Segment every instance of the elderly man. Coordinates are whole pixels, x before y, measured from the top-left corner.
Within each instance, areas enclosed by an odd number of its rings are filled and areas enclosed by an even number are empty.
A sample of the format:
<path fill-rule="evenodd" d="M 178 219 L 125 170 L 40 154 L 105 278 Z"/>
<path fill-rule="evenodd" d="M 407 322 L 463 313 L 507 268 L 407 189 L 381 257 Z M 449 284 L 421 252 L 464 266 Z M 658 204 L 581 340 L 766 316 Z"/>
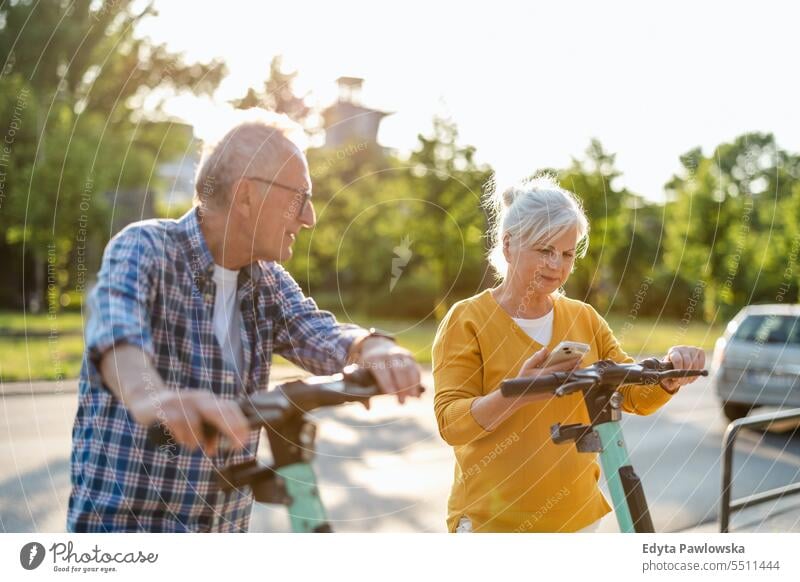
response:
<path fill-rule="evenodd" d="M 255 457 L 259 432 L 251 431 L 233 399 L 268 387 L 272 354 L 277 353 L 314 374 L 332 374 L 353 361 L 370 367 L 382 391 L 395 393 L 400 400 L 419 394 L 420 372 L 410 353 L 384 335 L 340 323 L 305 296 L 290 275 L 277 263 L 289 259 L 297 232 L 316 224 L 307 159 L 291 137 L 292 127 L 285 118 L 265 116 L 236 126 L 205 155 L 197 174 L 195 207 L 178 220 L 152 220 L 132 224 L 112 239 L 105 251 L 97 285 L 90 297 L 91 315 L 86 334 L 86 356 L 80 380 L 79 406 L 73 431 L 72 486 L 67 520 L 69 531 L 150 531 L 154 532 L 247 531 L 252 503 L 251 492 L 237 491 L 224 497 L 214 482 L 214 465 L 242 462 Z M 169 456 L 146 441 L 147 426 L 162 421 L 180 446 Z M 236 446 L 219 452 L 213 439 L 204 438 L 203 424 L 213 425 Z"/>

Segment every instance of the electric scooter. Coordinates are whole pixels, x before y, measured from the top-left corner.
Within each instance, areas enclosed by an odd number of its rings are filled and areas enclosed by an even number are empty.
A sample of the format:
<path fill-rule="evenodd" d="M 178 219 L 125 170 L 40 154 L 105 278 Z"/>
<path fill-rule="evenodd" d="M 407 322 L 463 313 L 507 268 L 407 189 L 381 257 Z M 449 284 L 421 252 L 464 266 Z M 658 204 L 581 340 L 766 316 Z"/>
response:
<path fill-rule="evenodd" d="M 624 533 L 654 533 L 654 528 L 641 482 L 630 463 L 620 424 L 623 395 L 617 390 L 624 385 L 653 385 L 656 390 L 662 380 L 670 378 L 708 376 L 708 370 L 675 370 L 671 363 L 651 358 L 635 364 L 618 364 L 607 360 L 599 361 L 589 367 L 569 372 L 558 372 L 537 377 L 509 379 L 502 383 L 501 392 L 506 398 L 530 394 L 552 394 L 558 398 L 581 391 L 589 413 L 590 425 L 557 423 L 551 427 L 551 440 L 557 444 L 574 443 L 580 453 L 599 453 L 601 466 L 609 488 L 620 531 Z"/>
<path fill-rule="evenodd" d="M 312 377 L 279 385 L 271 390 L 250 394 L 237 402 L 253 429 L 264 428 L 272 451 L 274 463 L 269 466 L 260 465 L 255 459 L 243 463 L 217 468 L 216 480 L 221 490 L 226 494 L 236 489 L 250 487 L 257 502 L 285 505 L 288 509 L 292 532 L 325 533 L 332 531 L 320 496 L 315 473 L 311 463 L 315 452 L 316 426 L 306 414 L 316 408 L 341 405 L 350 402 L 367 403 L 371 397 L 381 394 L 370 371 L 353 365 L 345 368 L 340 375 Z M 154 424 L 148 431 L 148 439 L 157 446 L 163 446 L 171 440 L 163 424 Z M 207 436 L 214 436 L 214 427 L 204 426 Z"/>

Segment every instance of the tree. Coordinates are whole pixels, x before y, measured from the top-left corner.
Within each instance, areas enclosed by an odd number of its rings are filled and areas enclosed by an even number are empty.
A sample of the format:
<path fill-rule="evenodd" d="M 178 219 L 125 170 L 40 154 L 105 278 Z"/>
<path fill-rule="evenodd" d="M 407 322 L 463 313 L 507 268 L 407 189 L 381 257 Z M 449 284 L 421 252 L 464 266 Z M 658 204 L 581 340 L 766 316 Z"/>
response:
<path fill-rule="evenodd" d="M 0 5 L 0 57 L 5 65 L 1 128 L 19 127 L 6 155 L 15 175 L 7 184 L 1 218 L 7 243 L 20 245 L 22 258 L 32 255 L 37 276 L 32 308 L 44 297 L 46 262 L 55 254 L 59 263 L 57 281 L 48 280 L 47 286 L 62 287 L 70 253 L 88 223 L 95 245 L 103 245 L 109 234 L 102 226 L 107 223 L 110 209 L 104 198 L 106 192 L 148 188 L 157 162 L 185 147 L 185 138 L 167 125 L 150 123 L 161 118 L 158 103 L 147 114 L 141 110 L 145 97 L 188 89 L 196 93 L 210 93 L 217 85 L 226 71 L 219 61 L 206 64 L 188 63 L 179 55 L 134 34 L 138 23 L 156 14 L 150 3 L 138 10 L 141 3 L 130 0 L 109 0 L 105 2 L 44 0 L 38 2 L 22 1 Z"/>
<path fill-rule="evenodd" d="M 476 162 L 474 147 L 459 145 L 457 128 L 451 121 L 435 117 L 431 135 L 420 135 L 417 147 L 407 160 L 373 148 L 333 151 L 322 148 L 309 150 L 309 165 L 315 192 L 314 198 L 319 220 L 315 230 L 299 239 L 289 266 L 313 294 L 336 309 L 371 315 L 418 317 L 443 316 L 452 300 L 473 293 L 483 280 L 486 270 L 484 235 L 487 221 L 480 204 L 482 189 L 490 174 L 489 168 Z"/>
<path fill-rule="evenodd" d="M 445 314 L 454 297 L 463 296 L 464 292 L 473 293 L 484 278 L 487 269 L 485 235 L 487 220 L 480 203 L 483 190 L 491 175 L 491 169 L 475 160 L 475 147 L 458 144 L 458 128 L 453 121 L 438 116 L 433 119 L 433 132 L 428 136 L 418 135 L 419 146 L 410 157 L 412 192 L 425 203 L 418 206 L 414 219 L 415 230 L 419 232 L 417 250 L 419 266 L 434 283 L 436 292 L 434 307 L 438 319 Z"/>
<path fill-rule="evenodd" d="M 250 87 L 243 97 L 232 101 L 235 108 L 243 109 L 258 107 L 286 115 L 291 119 L 303 126 L 308 130 L 314 130 L 309 125 L 309 119 L 312 113 L 311 109 L 305 102 L 305 98 L 295 94 L 294 81 L 297 75 L 297 71 L 285 72 L 282 66 L 282 55 L 275 55 L 271 61 L 267 77 L 260 91 Z"/>
<path fill-rule="evenodd" d="M 791 254 L 792 239 L 786 234 L 797 231 L 797 201 L 800 160 L 778 148 L 771 134 L 751 133 L 737 137 L 733 142 L 720 144 L 709 157 L 697 147 L 681 157 L 683 170 L 666 185 L 671 195 L 666 211 L 669 228 L 666 243 L 666 262 L 703 288 L 704 316 L 708 322 L 718 317 L 726 319 L 748 303 L 775 302 L 781 285 L 788 283 L 791 296 L 797 297 L 797 253 Z M 787 282 L 786 269 L 790 272 Z"/>
<path fill-rule="evenodd" d="M 570 166 L 559 174 L 560 183 L 579 197 L 590 223 L 590 242 L 586 257 L 578 262 L 568 285 L 571 294 L 593 305 L 602 312 L 608 309 L 617 293 L 621 281 L 631 261 L 638 258 L 627 253 L 631 241 L 627 238 L 635 234 L 631 222 L 631 211 L 642 204 L 641 199 L 624 189 L 619 189 L 614 183 L 621 174 L 615 167 L 615 155 L 605 151 L 599 140 L 593 138 L 585 152 L 585 158 L 580 160 L 574 158 Z"/>

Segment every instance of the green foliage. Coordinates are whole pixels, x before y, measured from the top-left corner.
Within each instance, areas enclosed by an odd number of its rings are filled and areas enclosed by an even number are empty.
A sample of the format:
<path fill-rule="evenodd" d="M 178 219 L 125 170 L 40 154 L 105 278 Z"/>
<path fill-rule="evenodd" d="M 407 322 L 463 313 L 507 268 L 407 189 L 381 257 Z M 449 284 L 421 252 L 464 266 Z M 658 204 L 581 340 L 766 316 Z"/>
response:
<path fill-rule="evenodd" d="M 582 160 L 573 159 L 569 168 L 559 174 L 559 179 L 562 185 L 576 194 L 581 200 L 590 224 L 590 242 L 586 257 L 577 264 L 569 283 L 569 293 L 590 303 L 604 312 L 609 306 L 629 261 L 625 254 L 630 247 L 622 232 L 628 230 L 629 236 L 634 233 L 629 224 L 631 217 L 630 209 L 634 207 L 635 197 L 627 191 L 618 189 L 614 183 L 621 174 L 615 167 L 615 155 L 606 152 L 598 140 L 593 139 L 586 151 L 586 157 Z"/>
<path fill-rule="evenodd" d="M 743 306 L 755 302 L 790 302 L 797 301 L 800 245 L 800 165 L 795 157 L 776 149 L 771 136 L 742 136 L 729 144 L 721 144 L 708 159 L 697 149 L 682 156 L 684 171 L 667 185 L 672 197 L 666 205 L 653 203 L 617 185 L 620 174 L 613 155 L 594 139 L 583 157 L 558 174 L 561 184 L 575 192 L 582 201 L 592 227 L 587 257 L 578 261 L 566 292 L 631 325 L 641 317 L 678 320 L 682 336 L 697 322 L 721 323 Z M 482 187 L 489 177 L 489 169 L 475 164 L 473 148 L 457 146 L 457 132 L 452 123 L 437 119 L 431 136 L 420 136 L 418 147 L 408 160 L 362 151 L 352 155 L 313 149 L 309 154 L 319 220 L 316 230 L 302 238 L 290 267 L 325 306 L 336 311 L 357 312 L 372 316 L 438 318 L 453 301 L 471 295 L 486 284 L 485 241 L 486 220 L 479 203 Z M 409 258 L 393 285 L 392 261 L 400 258 L 404 243 L 410 249 Z"/>
<path fill-rule="evenodd" d="M 487 221 L 480 204 L 483 188 L 491 176 L 490 168 L 475 162 L 475 147 L 458 145 L 458 133 L 455 124 L 448 120 L 436 118 L 433 124 L 433 132 L 429 137 L 418 135 L 419 146 L 410 159 L 412 173 L 418 175 L 415 191 L 426 204 L 419 208 L 420 213 L 415 222 L 421 240 L 417 250 L 437 288 L 436 314 L 440 317 L 444 315 L 452 302 L 462 297 L 464 292 L 473 293 L 478 289 L 486 271 L 484 234 L 487 228 Z"/>
<path fill-rule="evenodd" d="M 752 303 L 797 302 L 800 271 L 798 267 L 798 238 L 800 159 L 778 148 L 772 134 L 746 134 L 736 138 L 732 143 L 720 144 L 708 158 L 697 148 L 681 157 L 683 171 L 667 184 L 673 195 L 666 208 L 667 231 L 665 262 L 685 278 L 703 287 L 704 315 L 707 320 L 729 317 L 745 305 Z"/>
<path fill-rule="evenodd" d="M 267 78 L 261 90 L 250 88 L 243 97 L 232 101 L 233 106 L 240 109 L 253 108 L 257 107 L 285 114 L 290 118 L 309 129 L 307 121 L 312 112 L 311 108 L 305 103 L 305 98 L 295 95 L 293 85 L 295 79 L 298 73 L 295 71 L 285 72 L 282 67 L 282 55 L 277 55 L 271 60 Z"/>
<path fill-rule="evenodd" d="M 24 268 L 32 263 L 38 297 L 58 304 L 73 275 L 82 236 L 94 250 L 105 246 L 115 194 L 128 191 L 149 192 L 157 186 L 156 165 L 183 156 L 192 145 L 186 126 L 171 123 L 160 114 L 159 103 L 181 90 L 210 95 L 226 72 L 221 63 L 195 64 L 135 33 L 138 23 L 154 14 L 153 6 L 132 0 L 20 1 L 0 4 L 0 58 L 5 62 L 0 95 L 0 248 L 17 254 Z M 578 262 L 567 287 L 568 293 L 624 320 L 644 316 L 721 321 L 749 302 L 797 302 L 800 285 L 800 158 L 778 148 L 772 134 L 746 134 L 718 146 L 709 156 L 697 147 L 681 155 L 682 170 L 667 183 L 669 198 L 665 205 L 652 203 L 621 186 L 614 153 L 606 152 L 599 140 L 592 140 L 584 156 L 557 172 L 561 182 L 582 200 L 591 224 L 589 254 Z M 308 155 L 319 225 L 299 238 L 289 268 L 309 293 L 337 312 L 434 321 L 454 302 L 487 286 L 486 219 L 479 200 L 492 170 L 476 161 L 475 148 L 460 144 L 455 123 L 436 117 L 429 133 L 419 135 L 417 146 L 409 156 L 400 156 L 375 144 L 353 143 L 338 150 L 312 149 Z M 236 107 L 263 107 L 287 114 L 311 132 L 320 131 L 318 115 L 292 89 L 297 72 L 284 71 L 280 57 L 272 59 L 265 84 L 234 101 Z M 159 209 L 176 216 L 180 209 Z"/>
<path fill-rule="evenodd" d="M 0 127 L 6 137 L 3 168 L 13 168 L 3 184 L 1 224 L 7 245 L 21 245 L 21 255 L 33 257 L 38 299 L 43 299 L 45 263 L 56 249 L 56 286 L 65 286 L 76 243 L 88 229 L 93 246 L 102 247 L 110 235 L 108 193 L 130 190 L 146 191 L 152 183 L 156 164 L 173 158 L 187 147 L 186 135 L 141 114 L 143 99 L 156 95 L 167 96 L 184 88 L 200 94 L 212 92 L 226 72 L 221 63 L 199 64 L 185 62 L 181 56 L 134 34 L 137 23 L 155 14 L 151 4 L 144 6 L 132 0 L 109 0 L 105 2 L 44 0 L 5 3 L 0 6 L 0 59 L 6 63 L 0 94 Z M 148 109 L 156 116 L 160 108 L 157 102 Z M 48 287 L 54 283 L 48 275 Z"/>
<path fill-rule="evenodd" d="M 453 300 L 474 292 L 482 280 L 485 269 L 483 233 L 486 227 L 480 204 L 481 188 L 489 176 L 489 169 L 474 162 L 474 147 L 458 146 L 456 126 L 448 120 L 435 119 L 431 136 L 419 135 L 419 145 L 407 161 L 377 149 L 353 147 L 337 151 L 318 149 L 309 152 L 309 164 L 314 187 L 318 224 L 313 232 L 301 236 L 289 267 L 311 292 L 320 291 L 332 301 L 327 308 L 394 317 L 411 316 L 421 318 L 442 315 Z"/>

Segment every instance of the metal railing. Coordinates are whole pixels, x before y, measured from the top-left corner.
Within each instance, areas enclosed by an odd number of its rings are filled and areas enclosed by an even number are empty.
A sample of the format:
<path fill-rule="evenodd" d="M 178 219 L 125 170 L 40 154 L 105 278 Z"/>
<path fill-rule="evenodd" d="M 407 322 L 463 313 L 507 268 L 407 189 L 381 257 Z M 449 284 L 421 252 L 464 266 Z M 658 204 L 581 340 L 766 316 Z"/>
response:
<path fill-rule="evenodd" d="M 781 421 L 787 421 L 800 420 L 800 407 L 779 412 L 756 415 L 736 420 L 728 425 L 723 441 L 722 491 L 720 513 L 720 533 L 728 533 L 731 513 L 745 508 L 750 507 L 781 497 L 800 492 L 800 482 L 739 498 L 731 501 L 731 487 L 734 445 L 736 437 L 742 428 L 753 427 L 765 427 Z"/>

